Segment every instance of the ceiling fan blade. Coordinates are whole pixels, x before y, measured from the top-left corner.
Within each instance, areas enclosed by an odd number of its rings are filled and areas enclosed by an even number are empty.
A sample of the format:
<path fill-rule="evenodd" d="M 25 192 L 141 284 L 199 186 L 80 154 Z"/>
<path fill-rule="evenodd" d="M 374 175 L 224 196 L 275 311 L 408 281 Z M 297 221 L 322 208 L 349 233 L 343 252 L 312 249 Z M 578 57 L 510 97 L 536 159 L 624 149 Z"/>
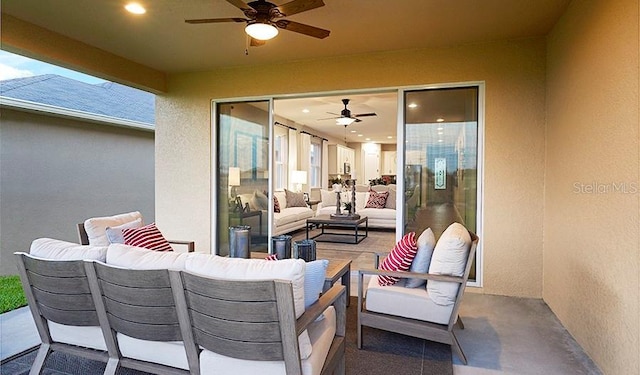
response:
<path fill-rule="evenodd" d="M 357 123 L 357 122 L 361 122 L 363 121 L 358 118 L 352 118 L 356 121 L 353 121 Z"/>
<path fill-rule="evenodd" d="M 377 116 L 377 114 L 375 113 L 365 113 L 361 114 L 357 114 L 353 115 L 355 117 L 364 117 Z"/>
<path fill-rule="evenodd" d="M 295 32 L 310 36 L 321 39 L 328 37 L 331 31 L 312 26 L 292 21 L 286 20 L 278 20 L 275 25 L 279 27 L 286 30 Z"/>
<path fill-rule="evenodd" d="M 185 20 L 186 23 L 193 24 L 215 23 L 234 22 L 248 22 L 249 20 L 242 18 L 215 18 L 211 19 L 193 19 Z"/>
<path fill-rule="evenodd" d="M 243 11 L 252 9 L 251 7 L 241 0 L 225 0 L 229 3 L 242 10 Z"/>
<path fill-rule="evenodd" d="M 317 121 L 332 120 L 338 119 L 342 117 L 340 116 L 336 117 L 325 118 L 317 119 Z"/>
<path fill-rule="evenodd" d="M 280 11 L 285 17 L 288 16 L 324 6 L 323 0 L 294 0 L 277 7 Z M 230 2 L 230 0 L 226 0 Z"/>
<path fill-rule="evenodd" d="M 255 39 L 250 37 L 250 46 L 255 47 L 257 47 L 262 46 L 266 44 L 266 41 Z"/>

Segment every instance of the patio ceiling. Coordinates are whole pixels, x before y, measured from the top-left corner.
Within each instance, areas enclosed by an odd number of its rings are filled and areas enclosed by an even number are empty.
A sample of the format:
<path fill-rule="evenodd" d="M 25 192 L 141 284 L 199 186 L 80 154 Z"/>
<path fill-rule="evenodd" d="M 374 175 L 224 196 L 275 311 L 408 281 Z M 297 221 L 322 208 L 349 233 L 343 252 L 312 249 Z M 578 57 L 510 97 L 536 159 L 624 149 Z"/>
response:
<path fill-rule="evenodd" d="M 321 40 L 285 31 L 264 46 L 249 48 L 249 54 L 245 55 L 246 37 L 241 23 L 189 25 L 183 22 L 187 18 L 242 17 L 240 10 L 223 0 L 144 0 L 138 1 L 147 7 L 147 14 L 135 17 L 124 10 L 125 1 L 86 0 L 82 1 L 38 0 L 2 0 L 2 12 L 7 14 L 146 66 L 167 73 L 201 71 L 230 66 L 264 64 L 295 60 L 381 51 L 457 45 L 546 35 L 567 7 L 569 0 L 457 0 L 453 1 L 431 0 L 348 0 L 326 0 L 324 7 L 291 16 L 291 20 L 331 30 L 331 36 Z M 287 1 L 273 1 L 278 5 Z"/>

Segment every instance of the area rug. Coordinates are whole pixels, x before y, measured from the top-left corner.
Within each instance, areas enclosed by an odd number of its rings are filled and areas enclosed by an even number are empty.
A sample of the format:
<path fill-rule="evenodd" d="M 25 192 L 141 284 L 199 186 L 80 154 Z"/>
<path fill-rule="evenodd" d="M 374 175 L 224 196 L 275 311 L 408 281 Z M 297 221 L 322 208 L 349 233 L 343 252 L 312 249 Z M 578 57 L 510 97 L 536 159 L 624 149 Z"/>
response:
<path fill-rule="evenodd" d="M 363 330 L 363 349 L 358 349 L 356 342 L 357 298 L 351 296 L 350 305 L 347 310 L 346 355 L 346 373 L 352 375 L 386 375 L 390 374 L 399 375 L 442 375 L 453 374 L 452 359 L 450 346 L 431 342 L 407 336 L 366 327 Z M 56 352 L 51 355 L 47 361 L 43 375 L 79 375 L 102 374 L 105 367 L 104 363 Z M 0 366 L 0 374 L 25 375 L 29 373 L 29 369 L 37 351 L 33 352 L 20 356 Z M 118 371 L 118 375 L 147 375 L 147 373 L 129 369 L 122 368 Z"/>

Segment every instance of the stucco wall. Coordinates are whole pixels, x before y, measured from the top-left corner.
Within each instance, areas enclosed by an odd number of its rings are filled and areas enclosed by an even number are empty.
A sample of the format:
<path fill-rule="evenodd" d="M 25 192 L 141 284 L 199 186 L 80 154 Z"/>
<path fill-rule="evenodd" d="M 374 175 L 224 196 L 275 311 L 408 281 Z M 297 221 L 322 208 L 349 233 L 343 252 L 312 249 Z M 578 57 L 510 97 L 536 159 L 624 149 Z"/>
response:
<path fill-rule="evenodd" d="M 544 299 L 566 327 L 606 374 L 640 374 L 640 276 L 639 220 L 640 208 L 639 95 L 639 4 L 637 0 L 595 0 L 591 1 L 573 1 L 548 38 L 547 135 L 544 237 Z"/>
<path fill-rule="evenodd" d="M 484 254 L 484 292 L 527 297 L 542 297 L 542 244 L 545 66 L 545 40 L 540 38 L 437 49 L 410 50 L 340 57 L 243 68 L 239 67 L 208 72 L 170 75 L 168 79 L 168 93 L 157 97 L 156 160 L 156 215 L 159 223 L 170 237 L 195 239 L 198 251 L 210 251 L 211 221 L 215 214 L 210 212 L 211 176 L 211 132 L 210 99 L 357 89 L 422 85 L 453 82 L 484 81 L 486 85 L 484 184 L 484 230 L 481 234 Z"/>
<path fill-rule="evenodd" d="M 154 221 L 154 136 L 153 132 L 132 130 L 24 112 L 3 108 L 0 130 L 0 218 L 1 274 L 17 274 L 12 253 L 16 251 L 28 251 L 32 241 L 40 236 L 78 242 L 76 225 L 89 217 L 110 215 L 139 209 L 147 223 Z"/>

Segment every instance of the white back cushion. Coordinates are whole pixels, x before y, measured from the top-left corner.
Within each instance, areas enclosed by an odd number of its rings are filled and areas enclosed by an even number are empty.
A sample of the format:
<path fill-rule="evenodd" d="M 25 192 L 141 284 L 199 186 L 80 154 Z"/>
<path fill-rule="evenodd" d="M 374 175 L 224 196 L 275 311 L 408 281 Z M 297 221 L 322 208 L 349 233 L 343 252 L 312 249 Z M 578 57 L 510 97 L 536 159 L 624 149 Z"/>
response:
<path fill-rule="evenodd" d="M 90 245 L 97 246 L 108 246 L 109 242 L 106 235 L 106 227 L 115 227 L 142 218 L 141 212 L 135 211 L 133 212 L 105 217 L 98 217 L 85 220 L 84 226 Z"/>
<path fill-rule="evenodd" d="M 75 243 L 48 238 L 40 238 L 33 241 L 30 248 L 30 254 L 39 258 L 59 260 L 94 260 L 105 261 L 107 252 L 107 246 L 100 246 L 80 245 Z"/>
<path fill-rule="evenodd" d="M 275 193 L 274 191 L 274 195 L 277 199 L 279 204 L 280 209 L 282 210 L 287 207 L 286 195 L 284 191 L 276 191 Z"/>
<path fill-rule="evenodd" d="M 180 270 L 184 270 L 187 258 L 194 253 L 186 253 L 170 251 L 156 251 L 138 247 L 122 244 L 110 244 L 106 256 L 106 263 L 110 265 L 124 268 L 142 270 L 163 269 Z"/>
<path fill-rule="evenodd" d="M 471 242 L 470 234 L 465 227 L 459 223 L 453 223 L 445 230 L 435 246 L 429 268 L 429 273 L 454 276 L 463 276 Z M 427 290 L 431 299 L 437 304 L 442 305 L 449 305 L 455 302 L 457 292 L 460 284 L 456 283 L 429 280 L 427 283 Z"/>

